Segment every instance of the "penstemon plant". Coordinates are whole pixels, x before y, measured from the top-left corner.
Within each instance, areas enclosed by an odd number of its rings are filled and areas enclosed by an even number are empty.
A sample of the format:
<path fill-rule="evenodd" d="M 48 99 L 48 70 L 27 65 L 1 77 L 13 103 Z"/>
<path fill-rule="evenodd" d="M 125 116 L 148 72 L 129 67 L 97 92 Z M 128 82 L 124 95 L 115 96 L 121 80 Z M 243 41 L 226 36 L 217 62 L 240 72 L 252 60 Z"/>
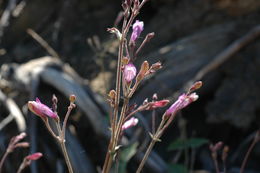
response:
<path fill-rule="evenodd" d="M 29 110 L 41 118 L 46 126 L 51 135 L 52 135 L 60 145 L 69 171 L 69 173 L 73 173 L 73 168 L 70 161 L 67 151 L 65 143 L 65 134 L 67 122 L 70 114 L 73 108 L 77 107 L 74 103 L 76 99 L 75 95 L 71 95 L 70 98 L 70 104 L 69 106 L 62 125 L 61 126 L 59 115 L 58 117 L 57 110 L 57 104 L 58 100 L 54 94 L 52 100 L 53 104 L 52 109 L 40 102 L 41 101 L 37 98 L 36 97 L 36 101 L 30 101 L 28 102 L 28 106 Z M 58 134 L 55 134 L 55 130 L 51 127 L 49 123 L 49 119 L 50 119 L 54 120 Z"/>
<path fill-rule="evenodd" d="M 140 84 L 146 77 L 154 73 L 162 67 L 160 62 L 151 65 L 146 61 L 143 62 L 138 74 L 134 62 L 143 47 L 154 37 L 154 33 L 147 34 L 145 38 L 139 46 L 136 42 L 144 28 L 144 23 L 138 20 L 134 21 L 143 5 L 148 1 L 146 0 L 139 2 L 139 0 L 125 0 L 122 5 L 124 14 L 121 32 L 119 29 L 113 27 L 108 29 L 109 32 L 115 34 L 119 42 L 117 71 L 116 82 L 116 86 L 115 90 L 112 90 L 108 93 L 110 105 L 112 109 L 110 117 L 111 135 L 105 160 L 102 171 L 102 173 L 109 173 L 111 169 L 112 165 L 116 158 L 117 152 L 120 147 L 120 140 L 124 130 L 136 125 L 138 123 L 138 119 L 133 117 L 137 113 L 146 110 L 151 110 L 166 106 L 169 102 L 169 100 L 154 100 L 150 102 L 146 99 L 143 104 L 136 108 L 129 105 L 130 100 Z M 202 82 L 196 82 L 189 90 L 187 93 L 181 95 L 175 103 L 163 114 L 161 122 L 154 134 L 150 134 L 152 140 L 136 172 L 140 173 L 153 147 L 157 141 L 160 141 L 160 137 L 173 120 L 177 112 L 187 106 L 192 102 L 196 101 L 199 96 L 192 92 L 202 86 Z M 132 25 L 132 33 L 129 40 L 128 37 L 128 33 Z M 120 98 L 123 98 L 123 106 L 119 108 Z"/>
<path fill-rule="evenodd" d="M 115 27 L 107 29 L 109 32 L 116 35 L 119 43 L 116 79 L 116 88 L 108 93 L 108 99 L 111 109 L 109 117 L 111 134 L 105 159 L 102 169 L 102 173 L 110 173 L 113 165 L 118 158 L 118 152 L 120 149 L 120 143 L 123 133 L 125 130 L 138 124 L 138 118 L 135 117 L 136 113 L 147 110 L 153 110 L 167 106 L 170 101 L 165 99 L 163 100 L 157 100 L 157 96 L 150 101 L 146 98 L 141 105 L 130 106 L 130 100 L 138 88 L 141 82 L 147 77 L 153 74 L 158 70 L 162 68 L 162 64 L 159 62 L 150 65 L 148 61 L 143 61 L 139 70 L 138 71 L 134 63 L 143 47 L 154 37 L 154 33 L 148 33 L 139 46 L 137 42 L 144 28 L 144 21 L 135 20 L 143 6 L 148 0 L 126 0 L 122 3 L 123 11 L 123 18 L 121 31 Z M 41 103 L 39 99 L 35 101 L 28 101 L 28 108 L 42 119 L 51 135 L 58 141 L 62 149 L 69 172 L 72 173 L 73 171 L 65 145 L 65 130 L 68 118 L 72 109 L 75 107 L 75 96 L 70 96 L 70 104 L 62 126 L 57 111 L 57 98 L 53 95 L 53 110 Z M 202 86 L 202 82 L 195 82 L 188 91 L 180 96 L 177 101 L 170 106 L 163 115 L 159 126 L 150 135 L 152 139 L 136 172 L 139 173 L 143 168 L 146 161 L 156 142 L 160 141 L 160 138 L 166 129 L 171 123 L 175 117 L 178 111 L 184 108 L 198 99 L 198 95 L 194 91 Z M 49 123 L 49 119 L 54 120 L 58 133 L 56 135 Z M 132 26 L 132 32 L 129 38 L 129 31 Z M 121 97 L 122 99 L 122 107 L 119 106 Z"/>

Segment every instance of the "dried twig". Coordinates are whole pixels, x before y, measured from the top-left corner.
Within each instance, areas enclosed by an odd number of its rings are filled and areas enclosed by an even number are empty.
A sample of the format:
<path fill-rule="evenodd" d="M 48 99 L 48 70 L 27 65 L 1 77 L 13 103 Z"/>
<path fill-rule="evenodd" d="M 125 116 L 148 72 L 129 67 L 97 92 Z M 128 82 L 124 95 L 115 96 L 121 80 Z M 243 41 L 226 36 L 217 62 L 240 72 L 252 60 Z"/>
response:
<path fill-rule="evenodd" d="M 8 98 L 0 89 L 0 103 L 1 101 L 9 112 L 11 116 L 12 115 L 17 124 L 18 129 L 20 132 L 25 131 L 26 127 L 26 125 L 25 120 L 22 113 L 20 109 L 14 101 L 10 98 Z"/>
<path fill-rule="evenodd" d="M 190 82 L 185 83 L 184 88 L 186 88 L 196 81 L 200 80 L 207 74 L 212 71 L 216 69 L 225 62 L 232 57 L 236 53 L 244 47 L 253 41 L 258 37 L 260 36 L 260 25 L 257 25 L 257 26 L 250 30 L 247 34 L 240 38 L 236 40 L 231 44 L 224 50 L 217 55 L 212 62 L 207 65 L 199 71 L 196 74 L 194 78 L 189 81 Z"/>
<path fill-rule="evenodd" d="M 51 56 L 59 58 L 59 56 L 57 52 L 45 41 L 42 37 L 33 30 L 29 28 L 28 30 L 27 28 L 27 33 L 31 36 L 45 49 L 46 49 L 46 50 Z"/>
<path fill-rule="evenodd" d="M 12 12 L 15 8 L 16 6 L 16 1 L 18 0 L 9 0 L 8 3 L 8 4 L 1 17 L 0 22 L 0 39 L 1 39 L 4 33 L 4 28 L 8 26 L 9 24 L 9 20 Z"/>

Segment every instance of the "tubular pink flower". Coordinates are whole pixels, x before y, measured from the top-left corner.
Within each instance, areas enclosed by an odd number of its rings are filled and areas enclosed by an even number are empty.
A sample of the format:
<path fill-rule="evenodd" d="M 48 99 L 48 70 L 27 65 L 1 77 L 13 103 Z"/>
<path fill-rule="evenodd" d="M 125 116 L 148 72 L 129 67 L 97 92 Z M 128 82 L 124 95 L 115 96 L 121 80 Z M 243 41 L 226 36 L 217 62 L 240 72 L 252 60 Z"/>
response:
<path fill-rule="evenodd" d="M 133 117 L 132 118 L 125 122 L 122 127 L 122 130 L 124 130 L 134 126 L 137 125 L 138 121 L 138 119 Z"/>
<path fill-rule="evenodd" d="M 37 98 L 36 97 L 36 101 L 29 101 L 28 103 L 28 107 L 30 111 L 39 116 L 42 118 L 51 117 L 49 118 L 54 118 L 54 119 L 58 118 L 58 115 L 52 111 L 49 107 L 41 103 L 39 99 Z"/>
<path fill-rule="evenodd" d="M 132 29 L 133 27 L 133 31 L 131 36 L 130 41 L 135 42 L 136 40 L 140 35 L 144 28 L 144 23 L 142 21 L 136 20 L 135 24 L 134 22 Z"/>
<path fill-rule="evenodd" d="M 43 154 L 39 152 L 26 156 L 27 161 L 28 160 L 37 160 L 43 156 Z"/>
<path fill-rule="evenodd" d="M 197 100 L 198 99 L 198 95 L 196 93 L 192 93 L 190 94 L 182 94 L 175 103 L 172 104 L 168 110 L 166 110 L 166 115 L 169 116 L 176 113 L 178 111 L 184 108 L 190 104 L 191 103 Z"/>
<path fill-rule="evenodd" d="M 148 108 L 145 110 L 152 110 L 158 108 L 165 107 L 169 102 L 169 100 L 160 100 L 158 101 L 150 102 L 150 104 Z"/>
<path fill-rule="evenodd" d="M 124 80 L 129 83 L 130 82 L 135 78 L 137 71 L 135 66 L 131 63 L 130 63 L 126 65 L 125 64 L 124 70 L 123 74 L 124 72 Z"/>

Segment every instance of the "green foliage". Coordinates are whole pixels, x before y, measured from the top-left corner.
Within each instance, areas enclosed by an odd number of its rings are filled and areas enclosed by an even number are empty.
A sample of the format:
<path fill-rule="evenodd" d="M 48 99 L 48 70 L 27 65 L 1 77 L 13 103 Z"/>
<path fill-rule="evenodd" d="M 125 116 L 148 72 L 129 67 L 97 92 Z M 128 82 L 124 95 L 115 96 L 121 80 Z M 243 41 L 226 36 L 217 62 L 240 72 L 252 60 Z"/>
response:
<path fill-rule="evenodd" d="M 128 146 L 121 150 L 123 151 L 120 152 L 119 167 L 119 173 L 126 173 L 127 164 L 132 157 L 136 154 L 137 150 L 138 143 L 134 143 L 134 144 Z"/>
<path fill-rule="evenodd" d="M 185 140 L 183 139 L 178 139 L 173 142 L 169 145 L 168 150 L 181 150 L 189 148 L 196 148 L 202 146 L 204 144 L 208 143 L 208 140 L 203 138 L 190 138 Z"/>
<path fill-rule="evenodd" d="M 180 164 L 169 164 L 168 167 L 168 172 L 171 173 L 188 173 L 188 170 L 184 165 Z"/>

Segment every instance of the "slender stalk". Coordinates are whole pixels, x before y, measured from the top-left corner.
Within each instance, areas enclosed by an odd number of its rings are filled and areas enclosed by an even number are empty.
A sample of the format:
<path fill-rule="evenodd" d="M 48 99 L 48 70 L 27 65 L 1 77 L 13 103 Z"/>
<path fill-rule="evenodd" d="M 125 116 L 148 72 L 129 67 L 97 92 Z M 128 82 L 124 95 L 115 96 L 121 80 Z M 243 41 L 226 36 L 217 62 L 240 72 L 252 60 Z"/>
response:
<path fill-rule="evenodd" d="M 52 136 L 56 139 L 58 139 L 58 136 L 55 134 L 50 126 L 49 121 L 48 123 L 48 118 L 45 122 L 45 124 L 48 130 Z"/>
<path fill-rule="evenodd" d="M 122 63 L 123 53 L 125 38 L 125 29 L 127 21 L 126 17 L 125 17 L 123 22 L 122 33 L 122 37 L 119 44 L 118 53 L 117 75 L 116 78 L 116 96 L 114 109 L 113 114 L 113 119 L 112 123 L 113 125 L 111 128 L 112 133 L 111 134 L 111 138 L 106 156 L 106 158 L 103 166 L 102 173 L 108 173 L 112 165 L 112 159 L 111 151 L 113 151 L 115 146 L 117 146 L 114 144 L 117 144 L 116 137 L 116 126 L 118 119 L 118 111 L 120 99 L 121 84 L 122 78 Z"/>
<path fill-rule="evenodd" d="M 115 143 L 118 143 L 115 141 L 116 131 L 116 127 L 118 116 L 118 112 L 120 97 L 120 92 L 121 84 L 122 72 L 121 72 L 123 53 L 123 49 L 124 35 L 122 35 L 122 40 L 120 40 L 119 50 L 118 59 L 117 71 L 116 86 L 116 94 L 115 105 L 113 115 L 113 122 L 112 133 L 110 143 L 108 149 L 107 154 L 103 167 L 102 173 L 108 173 L 112 165 L 112 158 L 111 151 L 115 150 L 114 149 Z"/>
<path fill-rule="evenodd" d="M 66 148 L 65 144 L 65 140 L 63 138 L 61 141 L 60 139 L 60 144 L 62 149 L 65 160 L 66 163 L 69 171 L 69 173 L 73 173 L 72 165 L 71 165 L 68 154 Z"/>
<path fill-rule="evenodd" d="M 252 151 L 254 147 L 259 140 L 260 138 L 257 136 L 256 136 L 250 146 L 243 161 L 240 169 L 240 173 L 244 173 L 244 170 L 250 154 Z"/>
<path fill-rule="evenodd" d="M 148 158 L 149 155 L 152 150 L 152 149 L 157 141 L 154 139 L 152 139 L 151 143 L 150 143 L 148 148 L 147 149 L 145 154 L 136 172 L 136 173 L 140 173 L 143 168 L 145 163 Z"/>
<path fill-rule="evenodd" d="M 216 173 L 220 173 L 218 163 L 215 157 L 213 157 L 214 164 L 216 172 Z"/>
<path fill-rule="evenodd" d="M 64 132 L 61 130 L 60 123 L 58 120 L 56 123 L 57 130 L 58 128 L 59 137 L 57 139 L 58 143 L 59 142 L 62 149 L 62 150 L 65 160 L 67 166 L 69 171 L 69 173 L 73 173 L 72 165 L 71 164 L 67 151 L 65 143 L 65 132 Z M 63 130 L 65 131 L 65 129 Z"/>
<path fill-rule="evenodd" d="M 155 132 L 155 127 L 156 129 L 155 125 L 156 127 L 155 122 L 156 122 L 155 118 L 156 114 L 155 116 L 156 113 L 154 109 L 152 112 L 152 134 L 156 133 Z"/>
<path fill-rule="evenodd" d="M 63 122 L 62 131 L 62 138 L 65 139 L 65 134 L 67 122 L 70 114 L 74 106 L 72 105 L 75 105 L 71 102 L 69 106 L 66 114 Z"/>
<path fill-rule="evenodd" d="M 18 171 L 17 169 L 17 173 L 21 173 L 22 171 L 26 166 L 25 165 L 23 161 L 21 164 L 21 166 L 20 164 Z"/>
<path fill-rule="evenodd" d="M 6 151 L 1 160 L 0 165 L 0 173 L 2 173 L 3 164 L 5 161 L 9 153 L 10 152 Z"/>
<path fill-rule="evenodd" d="M 168 121 L 164 119 L 163 118 L 159 126 L 156 131 L 156 133 L 152 136 L 152 140 L 149 145 L 141 162 L 139 165 L 137 170 L 136 173 L 140 173 L 143 168 L 146 161 L 147 161 L 148 157 L 150 154 L 156 142 L 157 142 L 161 139 L 159 139 L 161 136 L 163 132 L 160 130 L 163 130 L 163 126 L 165 125 L 165 121 Z"/>
<path fill-rule="evenodd" d="M 108 159 L 107 164 L 105 168 L 104 173 L 108 173 L 111 168 L 113 161 L 114 152 L 116 152 L 115 149 L 118 143 L 121 131 L 122 126 L 124 122 L 125 116 L 126 111 L 129 100 L 127 97 L 124 101 L 124 102 L 121 113 L 119 121 L 115 131 L 115 136 L 112 142 L 113 142 L 112 145 L 111 152 L 113 153 L 110 153 Z"/>

